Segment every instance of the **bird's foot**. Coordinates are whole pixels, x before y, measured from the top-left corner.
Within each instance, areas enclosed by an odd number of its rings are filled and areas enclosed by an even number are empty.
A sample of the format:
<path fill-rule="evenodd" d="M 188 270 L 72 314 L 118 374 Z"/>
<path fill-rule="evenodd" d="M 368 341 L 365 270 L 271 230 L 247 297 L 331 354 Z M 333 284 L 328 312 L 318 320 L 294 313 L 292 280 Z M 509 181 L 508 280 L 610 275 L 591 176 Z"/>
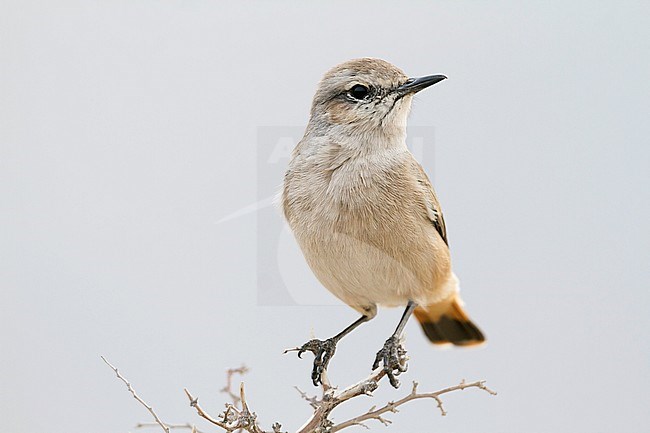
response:
<path fill-rule="evenodd" d="M 298 358 L 302 358 L 302 354 L 308 351 L 313 353 L 315 357 L 311 376 L 312 381 L 315 386 L 319 386 L 319 384 L 323 384 L 322 376 L 335 352 L 337 341 L 332 338 L 325 340 L 313 339 L 301 346 L 300 348 L 290 349 L 290 351 L 298 351 Z"/>
<path fill-rule="evenodd" d="M 373 366 L 373 370 L 378 368 L 381 362 L 383 365 L 383 369 L 389 379 L 390 383 L 394 388 L 398 388 L 400 384 L 396 377 L 402 373 L 407 371 L 407 362 L 406 352 L 399 338 L 395 336 L 391 336 L 385 343 L 382 349 L 378 351 Z"/>

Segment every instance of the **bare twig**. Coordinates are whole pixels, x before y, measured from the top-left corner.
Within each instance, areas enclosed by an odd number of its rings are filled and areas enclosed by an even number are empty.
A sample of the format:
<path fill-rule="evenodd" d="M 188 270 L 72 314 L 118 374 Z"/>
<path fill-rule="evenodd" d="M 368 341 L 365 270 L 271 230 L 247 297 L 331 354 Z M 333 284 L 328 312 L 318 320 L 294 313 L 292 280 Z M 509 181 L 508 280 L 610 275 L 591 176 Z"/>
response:
<path fill-rule="evenodd" d="M 242 364 L 239 368 L 231 368 L 226 371 L 226 384 L 220 391 L 229 395 L 233 402 L 235 406 L 239 404 L 241 400 L 239 396 L 232 391 L 232 380 L 234 375 L 237 374 L 242 375 L 246 374 L 249 370 L 246 366 Z"/>
<path fill-rule="evenodd" d="M 170 430 L 182 430 L 186 429 L 191 431 L 191 433 L 203 433 L 201 430 L 197 429 L 195 425 L 188 423 L 182 424 L 167 424 Z M 136 428 L 141 428 L 156 427 L 159 425 L 154 422 L 150 422 L 146 423 L 140 423 L 136 424 Z"/>
<path fill-rule="evenodd" d="M 383 368 L 378 368 L 371 373 L 367 378 L 340 391 L 338 391 L 334 388 L 323 386 L 323 396 L 314 412 L 308 421 L 299 429 L 298 433 L 308 433 L 318 431 L 327 431 L 333 427 L 333 423 L 328 418 L 330 414 L 337 406 L 350 399 L 362 395 L 370 395 L 378 386 L 379 380 L 386 374 Z"/>
<path fill-rule="evenodd" d="M 250 411 L 245 394 L 244 384 L 240 383 L 240 391 L 239 400 L 241 404 L 241 409 L 230 403 L 226 404 L 226 409 L 215 418 L 203 410 L 198 403 L 198 398 L 193 397 L 191 393 L 185 388 L 185 392 L 190 402 L 190 406 L 196 409 L 198 415 L 230 433 L 239 430 L 244 430 L 250 433 L 267 433 L 258 426 L 256 413 Z M 281 425 L 275 422 L 272 428 L 274 433 L 279 433 Z"/>
<path fill-rule="evenodd" d="M 126 385 L 127 389 L 137 401 L 143 405 L 150 413 L 153 417 L 155 421 L 166 433 L 170 433 L 170 427 L 162 421 L 153 409 L 152 406 L 148 405 L 142 398 L 138 396 L 131 384 L 121 375 L 118 369 L 109 362 L 107 360 L 103 355 L 101 358 L 115 373 L 120 380 Z"/>
<path fill-rule="evenodd" d="M 295 386 L 301 397 L 308 402 L 314 411 L 312 415 L 298 431 L 298 433 L 334 433 L 352 426 L 361 426 L 367 428 L 366 421 L 375 420 L 389 426 L 392 421 L 383 417 L 388 413 L 397 413 L 399 407 L 411 401 L 421 399 L 433 399 L 442 416 L 446 415 L 441 395 L 469 388 L 477 388 L 493 395 L 497 393 L 488 388 L 483 380 L 468 383 L 464 379 L 457 385 L 448 387 L 434 392 L 422 393 L 418 392 L 418 383 L 414 381 L 410 393 L 399 400 L 391 401 L 380 407 L 373 406 L 365 413 L 336 424 L 330 420 L 330 415 L 335 408 L 353 398 L 363 395 L 371 396 L 378 387 L 382 378 L 387 375 L 383 368 L 377 368 L 366 378 L 341 390 L 332 387 L 327 379 L 326 370 L 323 374 L 322 398 L 311 397 Z M 244 374 L 249 370 L 243 366 L 227 370 L 226 385 L 221 391 L 229 395 L 233 403 L 225 404 L 225 409 L 215 417 L 206 412 L 199 404 L 197 399 L 188 390 L 184 389 L 192 407 L 196 410 L 198 415 L 228 433 L 237 433 L 244 431 L 251 433 L 282 433 L 280 423 L 273 423 L 271 431 L 265 431 L 258 425 L 256 413 L 251 411 L 248 404 L 243 383 L 240 384 L 239 396 L 232 391 L 232 379 L 235 374 Z M 155 423 L 140 423 L 136 427 L 149 427 L 158 425 L 167 433 L 172 429 L 189 429 L 193 433 L 202 433 L 193 424 L 164 424 L 153 409 L 137 395 L 130 383 L 119 373 L 118 369 L 111 364 L 102 356 L 102 360 L 116 373 L 117 377 L 125 383 L 129 391 L 154 417 Z"/>
<path fill-rule="evenodd" d="M 184 390 L 187 396 L 190 401 L 190 406 L 196 409 L 199 416 L 205 419 L 215 425 L 227 430 L 229 430 L 227 425 L 219 421 L 204 411 L 198 403 L 198 398 L 194 398 L 189 391 L 185 388 Z M 227 405 L 228 407 L 233 405 Z"/>
<path fill-rule="evenodd" d="M 498 394 L 485 386 L 485 381 L 478 381 L 467 383 L 463 380 L 458 385 L 449 387 L 435 392 L 425 393 L 417 393 L 418 383 L 414 381 L 410 394 L 397 401 L 390 402 L 378 409 L 372 408 L 364 414 L 350 419 L 342 423 L 331 426 L 328 432 L 332 433 L 354 425 L 363 425 L 362 423 L 367 420 L 374 419 L 379 421 L 386 425 L 391 422 L 380 416 L 386 413 L 391 412 L 396 413 L 398 407 L 410 401 L 427 398 L 434 399 L 443 417 L 448 413 L 444 409 L 440 396 L 454 391 L 463 390 L 467 388 L 473 387 L 481 389 L 492 395 Z"/>
<path fill-rule="evenodd" d="M 294 386 L 294 389 L 299 393 L 301 397 L 309 403 L 311 407 L 315 409 L 317 408 L 320 401 L 316 396 L 310 397 L 309 398 L 308 394 L 299 389 L 297 386 Z"/>
<path fill-rule="evenodd" d="M 434 400 L 442 415 L 446 415 L 441 396 L 445 394 L 469 388 L 476 388 L 481 389 L 492 395 L 497 393 L 486 387 L 485 381 L 477 381 L 468 383 L 463 380 L 457 385 L 445 388 L 435 392 L 423 393 L 418 393 L 418 383 L 414 382 L 410 393 L 401 399 L 389 402 L 378 408 L 374 406 L 365 413 L 337 424 L 333 423 L 329 418 L 333 410 L 340 405 L 353 398 L 363 395 L 371 396 L 378 387 L 381 380 L 387 374 L 382 368 L 377 368 L 366 378 L 341 390 L 332 387 L 326 382 L 322 387 L 322 398 L 311 397 L 296 387 L 302 398 L 307 401 L 314 410 L 313 414 L 298 431 L 298 433 L 333 433 L 352 426 L 368 427 L 364 422 L 370 420 L 376 420 L 387 426 L 392 421 L 383 417 L 388 413 L 397 413 L 399 407 L 413 400 L 428 398 Z M 186 388 L 185 392 L 190 400 L 190 405 L 196 409 L 199 415 L 229 433 L 242 429 L 250 433 L 271 433 L 263 430 L 258 426 L 256 414 L 250 411 L 246 400 L 243 383 L 240 387 L 240 395 L 241 409 L 237 408 L 234 403 L 226 404 L 226 409 L 215 418 L 204 411 L 198 404 L 198 399 L 194 398 Z M 276 423 L 272 428 L 273 433 L 280 433 L 281 426 Z"/>

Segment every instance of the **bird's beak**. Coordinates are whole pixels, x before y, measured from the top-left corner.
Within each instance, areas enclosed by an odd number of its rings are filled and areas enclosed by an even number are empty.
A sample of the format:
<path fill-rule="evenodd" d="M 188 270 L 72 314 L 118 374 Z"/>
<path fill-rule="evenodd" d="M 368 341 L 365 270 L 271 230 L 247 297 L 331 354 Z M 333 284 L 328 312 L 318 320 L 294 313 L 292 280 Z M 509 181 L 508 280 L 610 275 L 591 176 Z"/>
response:
<path fill-rule="evenodd" d="M 405 96 L 409 94 L 413 94 L 420 91 L 441 81 L 447 78 L 445 75 L 431 75 L 427 76 L 418 78 L 409 78 L 407 82 L 395 90 L 400 96 Z"/>

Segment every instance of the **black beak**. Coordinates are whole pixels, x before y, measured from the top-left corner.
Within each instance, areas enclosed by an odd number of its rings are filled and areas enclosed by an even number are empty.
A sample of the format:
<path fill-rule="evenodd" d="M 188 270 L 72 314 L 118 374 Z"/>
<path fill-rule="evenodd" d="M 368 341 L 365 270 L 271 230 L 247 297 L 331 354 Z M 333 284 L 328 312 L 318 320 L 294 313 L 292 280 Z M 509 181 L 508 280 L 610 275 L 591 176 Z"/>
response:
<path fill-rule="evenodd" d="M 400 96 L 404 96 L 418 92 L 443 80 L 447 78 L 445 75 L 431 75 L 427 76 L 418 78 L 409 78 L 407 82 L 395 90 Z"/>

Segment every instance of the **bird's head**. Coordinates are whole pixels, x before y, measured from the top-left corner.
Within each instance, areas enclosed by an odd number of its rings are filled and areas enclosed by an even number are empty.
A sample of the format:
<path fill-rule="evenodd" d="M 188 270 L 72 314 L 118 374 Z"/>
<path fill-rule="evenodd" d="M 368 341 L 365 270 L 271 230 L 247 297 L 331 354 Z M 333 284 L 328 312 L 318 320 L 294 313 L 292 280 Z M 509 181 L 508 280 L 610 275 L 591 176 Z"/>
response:
<path fill-rule="evenodd" d="M 445 79 L 445 75 L 432 75 L 419 78 L 410 78 L 398 68 L 384 60 L 371 58 L 362 58 L 345 62 L 329 70 L 322 78 L 312 104 L 310 126 L 318 130 L 317 133 L 333 129 L 340 133 L 354 136 L 374 132 L 390 135 L 405 133 L 407 116 L 409 112 L 413 95 L 419 91 Z"/>

